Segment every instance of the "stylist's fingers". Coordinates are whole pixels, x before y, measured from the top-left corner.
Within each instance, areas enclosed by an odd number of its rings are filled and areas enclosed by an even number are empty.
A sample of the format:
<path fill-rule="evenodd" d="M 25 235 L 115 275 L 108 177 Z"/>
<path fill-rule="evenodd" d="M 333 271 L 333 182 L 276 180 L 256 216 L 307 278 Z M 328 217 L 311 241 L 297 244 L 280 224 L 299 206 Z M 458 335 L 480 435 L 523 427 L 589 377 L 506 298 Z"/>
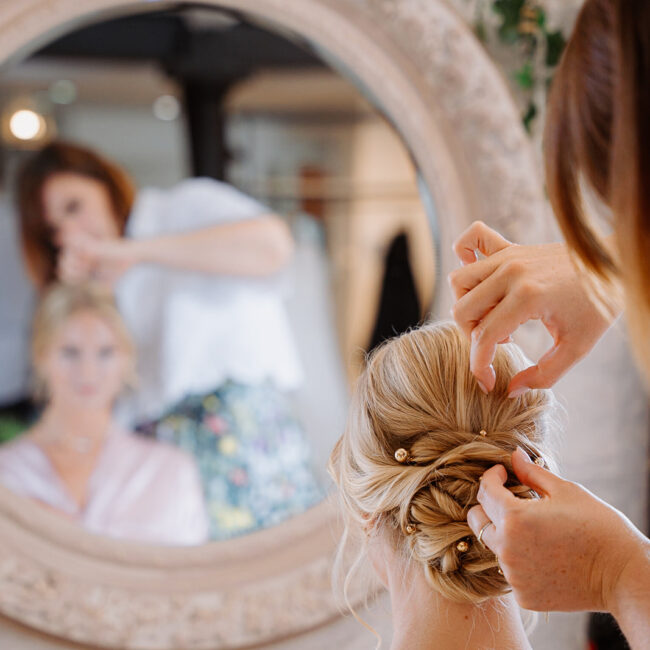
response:
<path fill-rule="evenodd" d="M 481 479 L 480 486 L 477 497 L 478 502 L 483 508 L 488 518 L 498 527 L 508 509 L 517 504 L 517 498 L 504 486 L 507 479 L 507 473 L 503 465 L 495 465 L 486 471 Z"/>
<path fill-rule="evenodd" d="M 509 387 L 509 397 L 518 397 L 530 389 L 551 387 L 574 365 L 584 356 L 579 342 L 560 339 L 551 349 L 540 358 L 536 365 L 530 367 L 519 373 L 512 378 Z"/>
<path fill-rule="evenodd" d="M 550 496 L 554 494 L 562 484 L 563 480 L 548 470 L 532 462 L 527 453 L 519 447 L 513 452 L 512 459 L 513 469 L 522 484 L 533 489 L 539 494 L 543 496 Z"/>
<path fill-rule="evenodd" d="M 472 331 L 489 312 L 496 307 L 505 296 L 510 286 L 508 275 L 498 270 L 458 300 L 452 308 L 453 318 L 467 336 L 471 337 Z"/>
<path fill-rule="evenodd" d="M 101 262 L 103 255 L 104 242 L 89 234 L 78 230 L 70 230 L 65 233 L 62 238 L 64 251 L 82 258 L 89 266 L 93 266 Z"/>
<path fill-rule="evenodd" d="M 469 510 L 467 517 L 468 524 L 474 534 L 477 538 L 481 536 L 481 543 L 490 549 L 494 553 L 498 555 L 497 533 L 496 528 L 485 512 L 482 506 L 478 505 Z"/>
<path fill-rule="evenodd" d="M 90 271 L 88 262 L 79 256 L 68 252 L 64 252 L 59 257 L 57 268 L 57 275 L 59 280 L 68 284 L 72 284 L 81 282 L 88 278 Z"/>
<path fill-rule="evenodd" d="M 62 228 L 57 234 L 57 242 L 61 249 L 66 250 L 64 249 L 72 250 L 76 249 L 80 242 L 84 242 L 89 236 L 88 234 L 76 227 L 69 226 L 71 227 Z"/>
<path fill-rule="evenodd" d="M 470 369 L 483 389 L 487 392 L 492 390 L 496 382 L 496 376 L 492 365 L 497 345 L 511 336 L 524 321 L 536 318 L 535 314 L 526 310 L 526 304 L 522 305 L 516 292 L 510 292 L 492 310 L 488 312 L 478 325 L 472 330 L 471 337 Z"/>
<path fill-rule="evenodd" d="M 453 249 L 455 253 L 463 264 L 470 264 L 477 260 L 476 249 L 487 257 L 513 244 L 481 221 L 476 221 L 454 242 Z"/>
<path fill-rule="evenodd" d="M 448 280 L 450 287 L 455 299 L 458 300 L 490 277 L 499 266 L 499 260 L 487 258 L 471 264 L 457 268 L 452 271 L 448 274 Z"/>
<path fill-rule="evenodd" d="M 63 243 L 64 248 L 66 248 L 78 253 L 87 255 L 92 249 L 92 245 L 96 239 L 86 233 L 77 231 L 71 231 L 64 236 Z"/>

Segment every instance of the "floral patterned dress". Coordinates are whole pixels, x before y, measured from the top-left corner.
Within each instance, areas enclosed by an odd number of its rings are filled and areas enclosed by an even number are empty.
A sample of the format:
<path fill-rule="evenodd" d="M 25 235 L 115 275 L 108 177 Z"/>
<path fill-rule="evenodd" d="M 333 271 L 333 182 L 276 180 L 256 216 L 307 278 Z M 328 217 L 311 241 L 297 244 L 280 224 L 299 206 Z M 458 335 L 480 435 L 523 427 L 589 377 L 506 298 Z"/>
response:
<path fill-rule="evenodd" d="M 187 397 L 160 419 L 138 427 L 141 432 L 178 446 L 195 457 L 201 474 L 210 528 L 210 539 L 222 540 L 278 524 L 318 503 L 325 497 L 325 490 L 319 485 L 311 466 L 310 451 L 301 427 L 293 416 L 288 398 L 270 384 L 250 386 L 229 381 L 208 395 Z"/>

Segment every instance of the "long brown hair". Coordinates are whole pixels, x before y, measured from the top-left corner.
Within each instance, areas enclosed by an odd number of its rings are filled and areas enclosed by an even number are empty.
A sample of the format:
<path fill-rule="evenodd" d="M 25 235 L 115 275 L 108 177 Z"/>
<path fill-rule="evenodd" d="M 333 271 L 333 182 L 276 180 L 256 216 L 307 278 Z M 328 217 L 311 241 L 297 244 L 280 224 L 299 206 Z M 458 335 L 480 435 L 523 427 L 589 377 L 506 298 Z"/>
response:
<path fill-rule="evenodd" d="M 585 267 L 607 283 L 621 282 L 625 290 L 628 320 L 634 342 L 650 382 L 650 345 L 646 331 L 650 314 L 650 122 L 650 4 L 645 0 L 587 0 L 582 8 L 555 78 L 550 98 L 545 138 L 546 173 L 550 200 L 567 242 Z M 615 247 L 609 246 L 585 211 L 585 183 L 610 210 Z"/>
<path fill-rule="evenodd" d="M 60 173 L 73 173 L 102 182 L 108 192 L 119 233 L 123 233 L 134 199 L 135 189 L 127 173 L 116 164 L 102 157 L 90 149 L 69 143 L 60 141 L 50 143 L 29 158 L 19 171 L 17 179 L 17 202 L 23 251 L 29 275 L 39 290 L 56 280 L 57 250 L 51 229 L 47 223 L 42 198 L 44 185 L 51 176 Z"/>

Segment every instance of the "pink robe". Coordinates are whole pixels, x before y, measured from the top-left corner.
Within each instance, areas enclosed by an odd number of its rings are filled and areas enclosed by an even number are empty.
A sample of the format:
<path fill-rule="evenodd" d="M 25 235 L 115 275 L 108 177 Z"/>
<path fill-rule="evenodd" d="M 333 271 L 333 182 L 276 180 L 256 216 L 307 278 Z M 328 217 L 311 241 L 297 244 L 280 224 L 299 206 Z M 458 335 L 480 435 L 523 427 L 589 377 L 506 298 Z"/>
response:
<path fill-rule="evenodd" d="M 207 520 L 199 475 L 193 460 L 182 451 L 164 443 L 145 439 L 120 431 L 113 431 L 108 435 L 89 481 L 86 505 L 81 510 L 70 496 L 44 451 L 26 435 L 0 446 L 0 482 L 16 494 L 35 499 L 63 513 L 93 533 L 142 542 L 167 545 L 192 545 L 206 542 L 208 535 Z"/>

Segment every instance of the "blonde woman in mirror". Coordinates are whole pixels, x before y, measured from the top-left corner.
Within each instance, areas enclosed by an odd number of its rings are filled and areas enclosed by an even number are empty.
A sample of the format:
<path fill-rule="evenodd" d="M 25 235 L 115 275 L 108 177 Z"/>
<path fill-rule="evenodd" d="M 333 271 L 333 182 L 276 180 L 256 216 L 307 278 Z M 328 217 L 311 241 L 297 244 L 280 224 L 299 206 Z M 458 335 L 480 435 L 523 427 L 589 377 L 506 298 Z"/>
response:
<path fill-rule="evenodd" d="M 496 389 L 488 395 L 483 394 L 469 370 L 470 343 L 455 325 L 444 323 L 424 326 L 385 343 L 371 355 L 355 389 L 346 431 L 333 449 L 329 469 L 337 484 L 347 529 L 339 553 L 339 567 L 346 563 L 345 540 L 355 536 L 362 541 L 360 556 L 367 555 L 380 581 L 389 592 L 392 608 L 393 650 L 458 650 L 491 648 L 506 650 L 530 648 L 520 611 L 499 566 L 498 558 L 475 537 L 466 522 L 467 511 L 476 504 L 482 474 L 495 463 L 502 463 L 509 472 L 507 486 L 518 498 L 535 499 L 538 495 L 519 483 L 512 470 L 511 454 L 519 447 L 539 464 L 555 467 L 549 450 L 555 404 L 551 392 L 536 389 L 515 400 L 506 399 L 509 378 L 524 367 L 527 360 L 514 344 L 500 345 L 494 362 L 498 379 Z M 344 584 L 352 581 L 350 573 Z"/>
<path fill-rule="evenodd" d="M 176 445 L 195 458 L 201 477 L 212 539 L 226 539 L 278 524 L 320 502 L 325 493 L 311 466 L 311 449 L 293 409 L 293 395 L 303 384 L 304 374 L 286 308 L 287 270 L 293 255 L 293 240 L 287 224 L 267 207 L 228 184 L 208 178 L 188 178 L 167 189 L 147 187 L 136 190 L 127 170 L 92 149 L 67 142 L 51 142 L 28 158 L 18 174 L 16 192 L 23 252 L 28 272 L 39 292 L 55 281 L 70 283 L 95 282 L 112 289 L 137 348 L 139 385 L 119 405 L 118 418 L 139 433 Z"/>
<path fill-rule="evenodd" d="M 34 499 L 80 523 L 91 532 L 132 540 L 170 545 L 199 544 L 206 541 L 208 530 L 199 475 L 192 458 L 172 446 L 134 436 L 118 427 L 112 415 L 114 403 L 127 384 L 133 381 L 135 362 L 133 344 L 111 297 L 104 291 L 84 285 L 72 286 L 54 285 L 44 296 L 36 312 L 33 328 L 32 355 L 39 396 L 45 400 L 43 412 L 33 427 L 0 449 L 0 482 L 17 494 Z"/>

